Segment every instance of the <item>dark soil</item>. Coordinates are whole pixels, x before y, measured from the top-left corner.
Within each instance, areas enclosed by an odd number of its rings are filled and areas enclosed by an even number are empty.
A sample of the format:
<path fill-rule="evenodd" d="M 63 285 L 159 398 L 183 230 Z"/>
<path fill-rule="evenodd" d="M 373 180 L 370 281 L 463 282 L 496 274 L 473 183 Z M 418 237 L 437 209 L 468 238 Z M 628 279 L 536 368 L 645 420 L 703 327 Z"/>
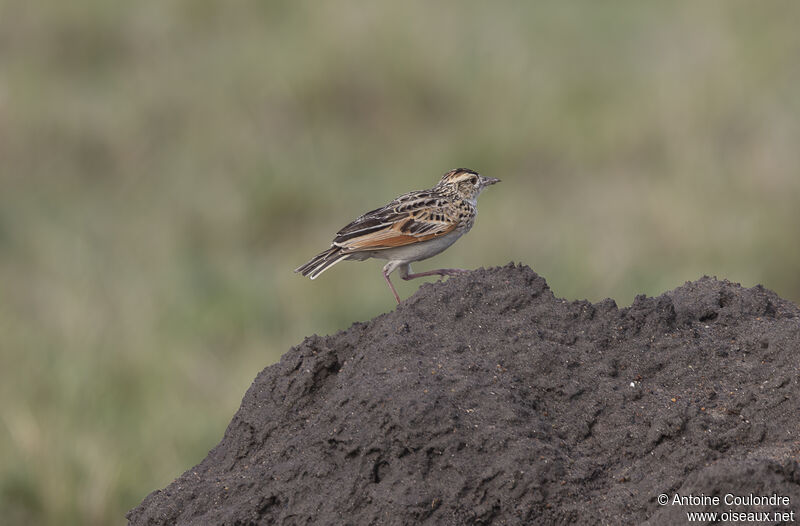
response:
<path fill-rule="evenodd" d="M 544 280 L 527 267 L 509 265 L 427 284 L 393 311 L 329 337 L 310 336 L 257 376 L 218 446 L 200 463 L 164 489 L 153 493 L 127 515 L 131 524 L 355 524 L 641 524 L 687 524 L 686 511 L 792 511 L 800 522 L 800 308 L 759 286 L 752 289 L 706 277 L 654 298 L 638 297 L 630 307 L 619 309 L 613 300 L 569 302 L 555 297 Z M 657 496 L 720 496 L 776 495 L 790 498 L 790 505 L 658 505 Z"/>

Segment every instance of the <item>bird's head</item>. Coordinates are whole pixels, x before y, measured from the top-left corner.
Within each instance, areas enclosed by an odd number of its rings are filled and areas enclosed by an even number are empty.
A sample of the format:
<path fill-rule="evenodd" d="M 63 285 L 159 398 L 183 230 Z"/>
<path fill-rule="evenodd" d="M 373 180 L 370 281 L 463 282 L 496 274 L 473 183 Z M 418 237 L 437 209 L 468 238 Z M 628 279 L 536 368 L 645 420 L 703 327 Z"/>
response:
<path fill-rule="evenodd" d="M 485 177 L 472 170 L 464 168 L 457 168 L 445 173 L 436 187 L 454 192 L 462 198 L 466 200 L 474 201 L 484 188 L 500 181 L 499 179 L 489 177 Z"/>

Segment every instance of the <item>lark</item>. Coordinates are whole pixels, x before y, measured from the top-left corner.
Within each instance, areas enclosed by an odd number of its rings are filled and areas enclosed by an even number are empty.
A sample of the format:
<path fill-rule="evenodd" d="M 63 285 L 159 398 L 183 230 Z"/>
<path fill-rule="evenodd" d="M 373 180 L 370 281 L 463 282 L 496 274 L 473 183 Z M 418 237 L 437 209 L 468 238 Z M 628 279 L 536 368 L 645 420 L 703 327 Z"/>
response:
<path fill-rule="evenodd" d="M 405 280 L 434 275 L 451 276 L 468 271 L 462 269 L 446 268 L 411 274 L 411 263 L 433 257 L 449 247 L 472 228 L 477 214 L 477 197 L 485 188 L 498 182 L 497 178 L 485 177 L 470 169 L 458 168 L 445 173 L 439 182 L 431 189 L 411 192 L 398 197 L 385 206 L 365 213 L 337 232 L 329 248 L 295 270 L 305 276 L 315 279 L 332 266 L 344 260 L 356 260 L 361 261 L 371 258 L 389 260 L 383 268 L 383 276 L 399 305 L 401 300 L 389 276 L 395 269 L 399 269 L 400 277 Z"/>

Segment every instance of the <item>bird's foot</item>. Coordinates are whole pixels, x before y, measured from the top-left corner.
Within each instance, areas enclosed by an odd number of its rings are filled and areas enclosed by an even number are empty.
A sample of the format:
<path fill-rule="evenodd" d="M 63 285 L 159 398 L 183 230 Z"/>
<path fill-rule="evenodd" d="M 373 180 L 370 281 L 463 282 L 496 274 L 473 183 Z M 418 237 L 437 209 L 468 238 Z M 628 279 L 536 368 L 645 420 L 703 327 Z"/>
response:
<path fill-rule="evenodd" d="M 468 270 L 455 268 L 448 269 L 439 269 L 418 273 L 408 274 L 401 277 L 405 280 L 409 280 L 417 278 L 436 275 L 441 276 L 455 276 L 469 272 Z"/>

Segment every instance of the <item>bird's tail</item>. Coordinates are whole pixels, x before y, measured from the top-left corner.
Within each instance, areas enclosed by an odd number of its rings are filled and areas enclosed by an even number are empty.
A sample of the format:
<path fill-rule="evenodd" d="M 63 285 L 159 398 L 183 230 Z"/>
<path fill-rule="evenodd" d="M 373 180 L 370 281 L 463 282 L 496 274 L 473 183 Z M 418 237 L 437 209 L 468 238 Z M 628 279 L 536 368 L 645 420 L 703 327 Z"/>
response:
<path fill-rule="evenodd" d="M 343 253 L 342 247 L 332 246 L 331 248 L 319 254 L 303 265 L 293 271 L 298 272 L 305 276 L 315 279 L 326 270 L 340 261 L 348 257 L 348 254 Z"/>

